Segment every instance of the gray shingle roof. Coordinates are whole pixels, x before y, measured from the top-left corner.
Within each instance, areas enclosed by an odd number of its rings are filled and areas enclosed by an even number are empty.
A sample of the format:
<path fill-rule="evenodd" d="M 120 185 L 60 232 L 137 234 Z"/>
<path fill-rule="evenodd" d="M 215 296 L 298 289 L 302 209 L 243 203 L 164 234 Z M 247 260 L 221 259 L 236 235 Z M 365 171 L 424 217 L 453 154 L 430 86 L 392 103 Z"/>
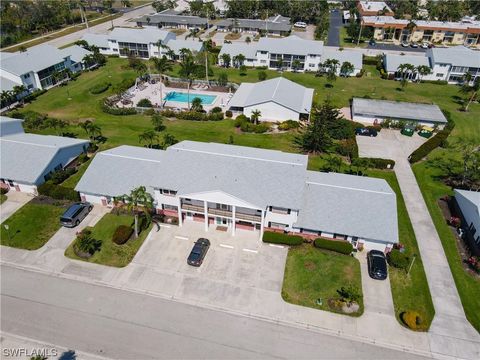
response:
<path fill-rule="evenodd" d="M 426 104 L 403 102 L 399 102 L 383 100 L 378 100 L 355 98 L 354 97 L 352 105 L 352 111 L 353 115 L 360 115 L 386 117 L 397 119 L 403 119 L 417 121 L 425 121 L 441 123 L 445 123 L 448 121 L 438 106 L 433 104 Z"/>
<path fill-rule="evenodd" d="M 256 54 L 258 47 L 258 43 L 251 43 L 249 44 L 237 42 L 236 43 L 226 44 L 222 45 L 219 55 L 220 58 L 224 53 L 231 55 L 232 60 L 234 56 L 242 54 L 248 59 L 256 59 Z"/>
<path fill-rule="evenodd" d="M 384 57 L 384 64 L 386 72 L 396 72 L 398 68 L 401 64 L 410 64 L 416 67 L 421 66 L 426 66 L 430 67 L 429 58 L 425 56 L 405 55 L 396 55 L 387 53 Z"/>
<path fill-rule="evenodd" d="M 27 49 L 25 52 L 16 52 L 14 55 L 10 54 L 0 53 L 0 67 L 1 69 L 17 75 L 21 75 L 32 71 L 37 72 L 64 61 L 65 55 L 60 50 L 53 46 L 49 45 L 39 45 Z"/>
<path fill-rule="evenodd" d="M 15 180 L 31 184 L 35 184 L 44 171 L 60 150 L 73 146 L 81 144 L 87 145 L 90 141 L 63 137 L 46 135 L 28 134 L 21 132 L 16 132 L 0 137 L 0 150 L 1 156 L 0 177 L 2 178 Z M 2 123 L 2 129 L 6 125 L 18 124 L 18 121 L 3 117 L 0 120 Z"/>
<path fill-rule="evenodd" d="M 203 26 L 207 24 L 207 19 L 196 16 L 188 16 L 175 14 L 171 13 L 162 12 L 157 14 L 145 15 L 133 20 L 136 22 L 147 24 L 154 24 L 165 23 L 181 25 L 187 25 Z M 147 21 L 147 18 L 149 18 L 150 22 Z"/>
<path fill-rule="evenodd" d="M 355 69 L 362 69 L 362 53 L 358 51 L 350 50 L 338 50 L 337 48 L 327 47 L 323 47 L 322 60 L 323 62 L 329 59 L 335 59 L 339 61 L 340 65 L 345 62 L 349 62 L 353 64 Z"/>
<path fill-rule="evenodd" d="M 326 173 L 307 171 L 307 178 L 303 193 L 303 203 L 295 226 L 308 229 L 321 230 L 333 233 L 353 235 L 363 238 L 398 243 L 398 228 L 397 219 L 396 196 L 385 180 L 333 173 Z"/>
<path fill-rule="evenodd" d="M 179 51 L 183 48 L 187 48 L 193 52 L 197 52 L 201 51 L 203 47 L 203 43 L 201 41 L 189 40 L 179 40 L 173 39 L 168 41 L 166 45 L 178 55 L 181 52 Z"/>
<path fill-rule="evenodd" d="M 9 79 L 4 77 L 0 77 L 0 90 L 3 91 L 11 91 L 16 86 L 22 85 L 23 84 L 19 83 L 13 81 Z"/>
<path fill-rule="evenodd" d="M 77 45 L 74 45 L 60 50 L 64 55 L 65 57 L 70 56 L 71 60 L 76 63 L 82 62 L 84 57 L 88 55 L 92 54 L 92 52 L 87 50 L 82 47 Z"/>
<path fill-rule="evenodd" d="M 454 46 L 456 47 L 444 48 L 433 48 L 428 50 L 426 54 L 432 58 L 432 63 L 443 63 L 450 64 L 454 66 L 471 67 L 480 68 L 480 51 L 473 50 L 462 46 Z"/>
<path fill-rule="evenodd" d="M 323 41 L 319 41 L 309 40 L 302 39 L 294 35 L 288 37 L 280 39 L 262 37 L 258 42 L 258 49 L 268 51 L 271 53 L 292 54 L 297 55 L 303 55 L 305 56 L 309 54 L 321 55 L 323 52 Z"/>
<path fill-rule="evenodd" d="M 184 141 L 163 151 L 129 146 L 121 146 L 97 154 L 75 189 L 85 193 L 111 196 L 115 196 L 130 192 L 134 188 L 144 184 L 151 191 L 155 188 L 165 188 L 178 191 L 178 195 L 184 195 L 212 191 L 222 191 L 264 210 L 268 206 L 277 206 L 300 210 L 296 227 L 348 234 L 383 241 L 398 242 L 396 203 L 396 196 L 385 180 L 339 174 L 307 171 L 308 157 L 304 155 L 283 153 L 284 152 L 221 144 Z"/>
<path fill-rule="evenodd" d="M 101 48 L 107 48 L 109 47 L 108 40 L 108 35 L 101 34 L 97 34 L 85 33 L 87 34 L 83 35 L 82 40 L 86 41 L 89 45 L 93 45 L 98 47 Z"/>
<path fill-rule="evenodd" d="M 242 83 L 230 101 L 228 106 L 235 107 L 246 107 L 271 101 L 288 108 L 299 113 L 310 113 L 314 90 L 303 86 L 282 77 L 272 79 L 256 83 Z"/>

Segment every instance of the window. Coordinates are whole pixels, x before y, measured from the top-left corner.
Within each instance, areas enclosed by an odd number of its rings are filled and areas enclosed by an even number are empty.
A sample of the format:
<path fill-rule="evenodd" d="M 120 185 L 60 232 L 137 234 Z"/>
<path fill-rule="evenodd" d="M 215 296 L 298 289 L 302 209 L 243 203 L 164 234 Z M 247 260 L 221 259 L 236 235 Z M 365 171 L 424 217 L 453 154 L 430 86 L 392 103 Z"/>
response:
<path fill-rule="evenodd" d="M 162 203 L 162 208 L 163 210 L 167 210 L 178 211 L 178 207 L 173 205 L 163 204 Z"/>
<path fill-rule="evenodd" d="M 268 53 L 267 51 L 260 51 L 260 54 L 264 55 Z"/>
<path fill-rule="evenodd" d="M 172 190 L 164 189 L 159 189 L 160 193 L 167 196 L 175 196 L 177 192 Z"/>
<path fill-rule="evenodd" d="M 442 73 L 436 73 L 436 77 L 439 78 L 443 77 L 445 75 Z"/>
<path fill-rule="evenodd" d="M 261 60 L 260 63 L 265 64 L 266 62 L 266 60 Z"/>
<path fill-rule="evenodd" d="M 30 78 L 30 74 L 28 73 L 23 75 L 24 79 L 26 79 Z"/>
<path fill-rule="evenodd" d="M 348 238 L 348 236 L 343 234 L 334 233 L 334 238 L 336 239 L 340 239 L 347 240 Z"/>
<path fill-rule="evenodd" d="M 309 66 L 311 68 L 315 67 L 315 64 L 310 63 Z"/>
<path fill-rule="evenodd" d="M 289 209 L 277 207 L 270 206 L 269 209 L 269 211 L 273 213 L 284 214 L 289 214 L 291 213 L 291 209 Z"/>
<path fill-rule="evenodd" d="M 283 231 L 283 229 L 287 228 L 288 225 L 280 223 L 273 222 L 269 222 L 268 225 L 271 228 L 282 229 Z"/>

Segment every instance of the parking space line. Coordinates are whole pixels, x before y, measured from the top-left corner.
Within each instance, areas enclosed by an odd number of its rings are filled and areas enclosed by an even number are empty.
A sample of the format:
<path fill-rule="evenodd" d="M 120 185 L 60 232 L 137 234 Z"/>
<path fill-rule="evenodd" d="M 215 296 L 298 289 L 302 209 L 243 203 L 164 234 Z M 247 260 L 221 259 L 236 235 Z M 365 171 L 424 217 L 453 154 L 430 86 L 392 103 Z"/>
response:
<path fill-rule="evenodd" d="M 255 250 L 244 248 L 245 249 L 241 249 L 245 252 L 258 253 L 258 252 L 259 251 Z"/>
<path fill-rule="evenodd" d="M 189 240 L 189 238 L 187 237 L 179 236 L 175 236 L 175 238 L 183 240 Z"/>
<path fill-rule="evenodd" d="M 226 248 L 233 249 L 234 247 L 230 245 L 220 244 L 218 245 L 221 247 Z"/>
<path fill-rule="evenodd" d="M 274 247 L 280 248 L 284 248 L 284 246 L 273 244 L 269 244 L 269 246 Z"/>
<path fill-rule="evenodd" d="M 167 228 L 171 228 L 171 226 L 169 225 L 158 224 L 158 226 Z"/>

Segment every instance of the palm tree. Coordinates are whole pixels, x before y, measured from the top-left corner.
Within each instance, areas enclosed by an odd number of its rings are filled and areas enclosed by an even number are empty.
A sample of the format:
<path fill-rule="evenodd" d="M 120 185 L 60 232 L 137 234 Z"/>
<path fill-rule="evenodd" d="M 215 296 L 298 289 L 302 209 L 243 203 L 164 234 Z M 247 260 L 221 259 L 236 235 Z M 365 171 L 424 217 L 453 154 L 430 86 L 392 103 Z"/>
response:
<path fill-rule="evenodd" d="M 256 126 L 258 123 L 258 121 L 261 115 L 261 111 L 257 109 L 255 109 L 255 110 L 251 112 L 251 119 Z"/>
<path fill-rule="evenodd" d="M 292 65 L 291 65 L 293 70 L 296 71 L 300 68 L 301 64 L 301 62 L 297 59 L 296 59 L 292 61 Z"/>
<path fill-rule="evenodd" d="M 166 53 L 167 56 L 170 60 L 174 61 L 176 56 L 175 52 L 173 52 L 175 51 L 169 48 Z"/>
<path fill-rule="evenodd" d="M 245 40 L 246 43 L 249 44 L 251 43 L 251 39 L 248 35 Z"/>
<path fill-rule="evenodd" d="M 92 123 L 90 120 L 86 120 L 85 122 L 79 124 L 79 128 L 80 127 L 86 132 L 87 136 L 91 137 L 90 136 L 90 127 Z"/>
<path fill-rule="evenodd" d="M 467 112 L 470 105 L 476 97 L 480 89 L 480 77 L 476 77 L 473 83 L 473 85 L 470 85 L 471 80 L 473 76 L 469 73 L 464 74 L 464 82 L 460 90 L 463 93 L 467 94 L 472 93 L 472 94 L 469 98 L 467 104 L 464 109 Z"/>
<path fill-rule="evenodd" d="M 190 55 L 191 57 L 192 53 L 189 49 L 185 48 L 181 48 L 179 51 L 180 55 L 180 59 L 183 61 L 185 57 L 189 56 Z"/>
<path fill-rule="evenodd" d="M 187 94 L 188 108 L 190 111 L 190 88 L 193 81 L 195 77 L 195 71 L 196 65 L 194 61 L 193 57 L 190 53 L 190 55 L 184 56 L 180 64 L 180 69 L 179 73 L 181 77 L 187 79 Z"/>
<path fill-rule="evenodd" d="M 15 100 L 18 100 L 19 95 L 20 95 L 27 91 L 27 88 L 23 85 L 17 85 L 13 87 L 13 96 Z"/>
<path fill-rule="evenodd" d="M 331 82 L 336 80 L 337 73 L 337 69 L 339 64 L 339 61 L 336 59 L 327 59 L 323 65 L 327 70 L 327 79 L 330 83 Z"/>
<path fill-rule="evenodd" d="M 11 104 L 12 103 L 14 98 L 13 93 L 14 92 L 7 90 L 5 90 L 1 92 L 0 96 L 2 104 L 5 103 L 7 104 L 7 109 L 9 109 Z"/>
<path fill-rule="evenodd" d="M 234 66 L 238 68 L 238 67 L 242 66 L 246 58 L 243 54 L 239 54 L 233 57 L 233 62 Z"/>
<path fill-rule="evenodd" d="M 158 48 L 158 57 L 161 57 L 161 49 L 171 49 L 168 46 L 163 44 L 162 40 L 158 40 L 156 43 L 156 45 Z"/>
<path fill-rule="evenodd" d="M 343 62 L 342 65 L 340 69 L 340 74 L 346 77 L 350 76 L 354 71 L 355 69 L 353 64 L 347 61 L 345 62 Z"/>
<path fill-rule="evenodd" d="M 231 56 L 229 54 L 225 53 L 224 52 L 221 56 L 221 57 L 223 64 L 224 67 L 227 68 L 230 66 L 231 58 Z"/>
<path fill-rule="evenodd" d="M 202 100 L 201 98 L 197 97 L 196 97 L 192 100 L 192 104 L 191 109 L 198 112 L 203 111 Z"/>
<path fill-rule="evenodd" d="M 403 89 L 406 85 L 408 81 L 407 76 L 410 76 L 415 70 L 416 69 L 414 65 L 406 63 L 404 64 L 400 64 L 397 69 L 397 72 L 401 74 L 401 85 Z"/>
<path fill-rule="evenodd" d="M 134 223 L 134 230 L 135 238 L 138 238 L 138 219 L 139 213 L 143 210 L 144 214 L 150 219 L 150 212 L 154 207 L 154 201 L 152 195 L 146 191 L 146 186 L 141 186 L 134 189 L 129 194 L 125 194 L 119 197 L 115 198 L 116 201 L 121 201 L 125 202 L 128 210 L 130 212 L 134 215 L 135 222 Z"/>
<path fill-rule="evenodd" d="M 135 70 L 140 78 L 141 77 L 142 77 L 147 73 L 148 69 L 145 63 L 143 62 L 139 62 L 135 68 Z"/>
<path fill-rule="evenodd" d="M 432 72 L 429 66 L 423 65 L 421 65 L 416 68 L 417 73 L 420 75 L 419 81 L 420 81 L 424 78 L 422 77 L 428 75 Z"/>
<path fill-rule="evenodd" d="M 94 140 L 102 135 L 101 127 L 100 126 L 93 123 L 90 123 L 89 128 L 90 139 Z"/>
<path fill-rule="evenodd" d="M 159 106 L 163 107 L 163 74 L 167 71 L 172 69 L 172 65 L 170 61 L 167 59 L 165 55 L 164 56 L 160 58 L 156 58 L 154 57 L 150 59 L 153 63 L 156 70 L 159 73 L 160 77 L 160 101 L 161 105 Z"/>
<path fill-rule="evenodd" d="M 147 130 L 140 134 L 138 138 L 140 143 L 146 143 L 148 148 L 152 148 L 155 141 L 158 143 L 159 138 L 157 133 L 153 130 Z"/>

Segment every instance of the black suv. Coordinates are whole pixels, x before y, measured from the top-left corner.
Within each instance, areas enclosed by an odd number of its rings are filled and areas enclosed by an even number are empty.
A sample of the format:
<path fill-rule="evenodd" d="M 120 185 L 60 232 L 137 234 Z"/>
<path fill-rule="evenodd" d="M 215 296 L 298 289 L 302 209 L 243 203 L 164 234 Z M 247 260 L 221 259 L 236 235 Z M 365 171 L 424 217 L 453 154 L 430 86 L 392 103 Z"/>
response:
<path fill-rule="evenodd" d="M 90 203 L 86 202 L 80 203 L 75 203 L 68 208 L 61 217 L 60 220 L 61 225 L 68 227 L 74 227 L 79 225 L 82 220 L 86 217 L 93 207 Z"/>
<path fill-rule="evenodd" d="M 356 128 L 355 130 L 355 134 L 358 135 L 365 136 L 376 137 L 377 135 L 377 130 L 370 128 Z"/>
<path fill-rule="evenodd" d="M 194 246 L 189 255 L 187 262 L 189 265 L 199 267 L 202 263 L 205 256 L 210 246 L 210 242 L 209 240 L 204 238 L 200 238 L 195 242 Z"/>
<path fill-rule="evenodd" d="M 386 258 L 383 252 L 376 250 L 372 250 L 367 254 L 368 267 L 368 271 L 371 278 L 379 280 L 383 280 L 387 278 L 387 265 Z"/>

